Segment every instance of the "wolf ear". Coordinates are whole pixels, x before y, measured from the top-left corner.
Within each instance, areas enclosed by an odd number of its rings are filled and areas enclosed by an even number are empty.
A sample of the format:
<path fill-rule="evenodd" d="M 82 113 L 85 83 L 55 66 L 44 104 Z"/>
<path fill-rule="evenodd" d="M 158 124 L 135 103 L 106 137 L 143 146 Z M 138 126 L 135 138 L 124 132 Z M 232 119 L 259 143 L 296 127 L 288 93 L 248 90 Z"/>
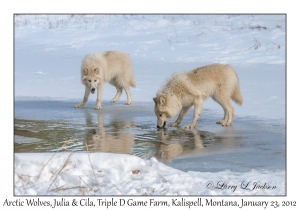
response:
<path fill-rule="evenodd" d="M 88 69 L 84 69 L 84 75 L 88 75 Z"/>
<path fill-rule="evenodd" d="M 165 104 L 165 99 L 162 97 L 160 97 L 159 100 L 159 104 L 160 106 L 164 106 Z"/>
<path fill-rule="evenodd" d="M 98 67 L 94 69 L 95 74 L 98 74 L 99 72 L 99 68 Z"/>
<path fill-rule="evenodd" d="M 153 98 L 153 101 L 156 103 L 157 98 Z"/>

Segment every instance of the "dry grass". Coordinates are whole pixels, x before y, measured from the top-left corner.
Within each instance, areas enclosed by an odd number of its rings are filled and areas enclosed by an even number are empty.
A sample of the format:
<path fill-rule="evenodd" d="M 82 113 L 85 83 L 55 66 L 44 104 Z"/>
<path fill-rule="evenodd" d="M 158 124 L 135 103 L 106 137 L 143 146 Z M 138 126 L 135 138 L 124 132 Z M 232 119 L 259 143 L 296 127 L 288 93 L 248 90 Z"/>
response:
<path fill-rule="evenodd" d="M 50 189 L 53 184 L 57 178 L 59 174 L 60 175 L 62 173 L 63 169 L 65 169 L 67 165 L 69 165 L 71 163 L 70 159 L 74 153 L 75 152 L 71 152 L 66 160 L 59 170 L 58 173 L 56 173 L 55 177 L 49 187 L 47 191 L 48 193 Z"/>
<path fill-rule="evenodd" d="M 270 44 L 274 44 L 269 48 L 267 50 L 275 49 L 279 49 L 282 47 L 280 45 L 273 42 L 269 42 L 271 43 L 267 43 L 267 45 Z"/>
<path fill-rule="evenodd" d="M 123 28 L 126 30 L 136 31 L 153 29 L 151 28 L 158 22 L 147 15 L 119 15 L 115 14 L 105 15 L 77 15 L 73 14 L 65 15 L 20 15 L 16 14 L 14 19 L 15 27 L 28 26 L 34 25 L 37 27 L 43 28 L 47 30 L 59 29 L 63 29 L 69 26 L 76 27 L 79 29 L 87 30 L 88 28 L 97 30 L 105 28 Z M 159 30 L 155 32 L 165 37 L 167 41 L 171 44 L 186 43 L 196 41 L 204 35 L 215 36 L 216 40 L 218 37 L 214 35 L 215 29 L 212 27 L 218 26 L 220 30 L 227 31 L 242 30 L 247 29 L 259 31 L 272 30 L 276 29 L 283 30 L 285 28 L 279 25 L 269 26 L 258 24 L 256 16 L 248 16 L 249 21 L 235 24 L 226 25 L 222 19 L 215 19 L 215 24 L 212 22 L 210 26 L 206 25 L 203 16 L 191 15 L 156 15 L 161 17 L 162 20 L 168 20 L 169 24 L 165 26 L 165 30 Z M 177 27 L 181 21 L 190 21 L 190 26 L 184 35 Z M 150 24 L 149 29 L 145 28 L 141 29 L 138 25 L 138 21 L 145 21 Z M 232 19 L 234 16 L 227 15 L 228 19 Z M 122 22 L 123 26 L 118 24 Z M 260 47 L 256 45 L 257 49 Z M 120 20 L 125 20 L 125 21 L 118 21 Z"/>
<path fill-rule="evenodd" d="M 72 141 L 67 141 L 69 142 L 64 143 L 58 151 L 52 155 L 42 168 L 41 168 L 36 176 L 31 176 L 24 174 L 19 174 L 15 172 L 16 176 L 21 180 L 23 189 L 29 188 L 33 186 L 40 178 L 42 173 L 49 164 L 53 158 L 56 158 L 62 155 L 66 152 L 70 152 L 66 159 L 59 168 L 55 171 L 50 179 L 51 181 L 46 192 L 46 193 L 53 192 L 66 192 L 70 190 L 78 189 L 78 194 L 82 195 L 86 195 L 88 192 L 92 191 L 100 193 L 100 189 L 106 187 L 101 186 L 97 178 L 95 171 L 96 171 L 93 166 L 90 157 L 90 153 L 88 149 L 88 145 L 86 144 L 87 153 L 88 153 L 89 162 L 92 173 L 92 177 L 85 175 L 87 177 L 92 180 L 93 184 L 91 185 L 87 183 L 83 180 L 81 176 L 79 176 L 80 182 L 79 186 L 68 186 L 66 184 L 59 186 L 56 183 L 57 178 L 61 175 L 66 171 L 69 170 L 68 167 L 72 162 L 72 157 L 75 153 L 74 151 L 70 151 L 67 147 Z M 120 194 L 123 192 L 113 183 L 111 183 Z M 139 172 L 138 170 L 135 171 Z"/>
<path fill-rule="evenodd" d="M 59 150 L 52 155 L 36 176 L 31 176 L 24 174 L 18 174 L 16 171 L 15 173 L 20 180 L 21 180 L 23 189 L 27 188 L 30 184 L 34 184 L 37 180 L 38 181 L 41 175 L 45 168 L 55 156 L 60 155 L 61 155 L 66 152 L 70 152 L 67 158 L 65 161 L 57 171 L 53 173 L 52 179 L 53 179 L 47 190 L 47 193 L 51 191 L 53 192 L 64 191 L 72 189 L 76 189 L 78 188 L 83 195 L 86 190 L 86 189 L 90 191 L 95 187 L 93 186 L 89 186 L 83 181 L 81 177 L 79 177 L 81 180 L 86 186 L 80 186 L 66 187 L 65 185 L 61 186 L 57 186 L 55 182 L 58 176 L 62 174 L 65 170 L 66 172 L 66 167 L 72 162 L 71 159 L 73 155 L 76 152 L 72 151 L 71 152 L 66 147 L 73 142 L 70 139 L 69 141 L 63 144 Z M 51 188 L 54 184 L 55 187 L 51 189 Z M 96 185 L 99 186 L 99 184 Z"/>
<path fill-rule="evenodd" d="M 94 179 L 96 186 L 99 186 L 99 182 L 98 184 L 97 178 L 95 174 L 95 171 L 93 167 L 90 159 L 90 155 L 87 144 L 86 145 L 85 144 L 88 155 L 90 165 L 92 172 L 94 176 Z"/>
<path fill-rule="evenodd" d="M 261 47 L 261 45 L 259 41 L 253 36 L 253 39 L 254 45 L 249 48 L 243 51 L 246 51 L 251 49 L 255 49 L 255 50 Z"/>
<path fill-rule="evenodd" d="M 22 186 L 24 190 L 25 188 L 25 187 L 32 183 L 33 183 L 31 179 L 31 178 L 35 178 L 35 176 L 31 176 L 22 174 L 21 175 L 15 172 L 15 173 L 22 182 Z"/>
<path fill-rule="evenodd" d="M 42 172 L 51 160 L 58 152 L 62 150 L 66 150 L 66 145 L 70 143 L 69 141 L 65 143 L 64 144 L 56 153 L 54 153 L 44 166 L 42 168 L 36 176 L 31 176 L 24 174 L 18 174 L 16 171 L 15 173 L 22 182 L 23 190 L 27 186 L 34 183 L 35 182 L 39 179 Z M 61 171 L 66 165 L 60 170 L 60 174 L 61 172 Z M 52 184 L 48 187 L 50 188 Z M 59 175 L 58 173 L 56 177 Z"/>
<path fill-rule="evenodd" d="M 45 166 L 49 165 L 48 164 L 56 154 L 62 150 L 69 150 L 67 149 L 66 148 L 67 144 L 73 143 L 72 142 L 70 139 L 68 142 L 64 143 L 60 149 L 55 152 L 47 162 L 42 168 L 40 171 L 40 172 L 37 177 L 37 180 L 39 178 L 41 174 L 45 167 Z"/>
<path fill-rule="evenodd" d="M 254 30 L 267 30 L 267 27 L 266 26 L 256 25 L 254 26 L 249 26 L 249 29 Z"/>

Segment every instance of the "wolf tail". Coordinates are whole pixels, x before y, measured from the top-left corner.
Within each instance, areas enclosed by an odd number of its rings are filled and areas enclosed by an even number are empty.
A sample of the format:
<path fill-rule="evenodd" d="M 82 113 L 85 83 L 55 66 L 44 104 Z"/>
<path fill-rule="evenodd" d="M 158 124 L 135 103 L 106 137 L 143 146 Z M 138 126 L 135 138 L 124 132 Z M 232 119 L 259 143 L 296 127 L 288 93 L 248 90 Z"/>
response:
<path fill-rule="evenodd" d="M 131 87 L 136 87 L 136 83 L 134 77 L 135 76 L 132 76 L 130 81 L 129 84 Z"/>
<path fill-rule="evenodd" d="M 237 103 L 237 104 L 242 105 L 243 102 L 243 98 L 241 93 L 240 90 L 240 88 L 238 82 L 235 86 L 231 96 L 231 99 Z"/>

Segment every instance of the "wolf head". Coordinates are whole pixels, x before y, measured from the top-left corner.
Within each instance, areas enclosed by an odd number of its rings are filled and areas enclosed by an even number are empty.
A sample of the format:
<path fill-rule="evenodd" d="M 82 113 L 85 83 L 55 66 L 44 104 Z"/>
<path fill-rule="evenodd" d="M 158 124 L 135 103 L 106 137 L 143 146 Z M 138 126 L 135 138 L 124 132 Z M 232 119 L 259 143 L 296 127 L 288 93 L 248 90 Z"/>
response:
<path fill-rule="evenodd" d="M 170 98 L 165 97 L 161 96 L 157 96 L 159 97 L 153 98 L 155 105 L 154 111 L 157 117 L 157 128 L 161 128 L 165 127 L 168 120 L 176 115 L 178 109 L 174 109 L 174 107 L 170 106 L 168 102 L 169 99 L 170 101 Z"/>
<path fill-rule="evenodd" d="M 85 68 L 82 71 L 83 74 L 82 81 L 90 90 L 92 94 L 94 94 L 96 89 L 101 81 L 100 75 L 99 72 L 99 67 L 91 69 Z"/>

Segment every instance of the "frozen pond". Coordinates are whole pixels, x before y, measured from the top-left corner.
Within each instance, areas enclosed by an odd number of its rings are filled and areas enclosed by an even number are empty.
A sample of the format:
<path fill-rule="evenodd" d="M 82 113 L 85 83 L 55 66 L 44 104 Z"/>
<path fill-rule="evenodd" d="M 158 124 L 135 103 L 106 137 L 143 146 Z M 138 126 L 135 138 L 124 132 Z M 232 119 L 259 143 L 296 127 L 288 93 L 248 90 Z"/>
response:
<path fill-rule="evenodd" d="M 14 15 L 14 148 L 15 192 L 19 195 L 101 195 L 277 195 L 286 195 L 286 177 L 286 32 L 286 15 L 115 15 Z M 179 128 L 170 127 L 157 131 L 152 99 L 163 82 L 175 72 L 190 70 L 211 63 L 229 63 L 237 73 L 243 98 L 242 107 L 232 103 L 235 110 L 235 118 L 231 127 L 222 127 L 215 122 L 223 117 L 222 108 L 210 98 L 204 102 L 200 120 L 196 130 L 182 130 L 184 125 L 190 123 L 193 113 L 190 109 Z M 75 110 L 74 106 L 82 100 L 84 88 L 80 81 L 80 66 L 82 58 L 87 54 L 107 50 L 123 51 L 130 54 L 137 86 L 131 89 L 133 105 L 125 106 L 125 93 L 117 103 L 111 105 L 109 101 L 115 94 L 115 88 L 107 83 L 104 88 L 102 110 L 94 110 L 96 94 L 91 95 L 85 108 Z M 221 191 L 217 189 L 206 189 L 205 184 L 209 181 L 217 182 L 225 179 L 230 184 L 238 185 L 245 180 L 256 181 L 278 186 L 275 191 Z M 56 180 L 52 180 L 53 171 L 59 171 L 66 157 L 61 154 L 65 152 L 69 155 L 75 153 L 72 164 Z M 59 192 L 48 192 L 49 185 L 55 181 L 56 186 L 66 186 L 75 189 Z M 44 175 L 24 187 L 24 179 L 36 176 L 35 172 L 43 170 Z M 101 186 L 107 186 L 97 191 L 93 191 L 94 181 L 98 180 Z M 78 186 L 92 187 L 90 191 L 84 192 L 78 191 Z M 49 157 L 57 155 L 52 165 L 47 165 Z M 82 176 L 87 178 L 83 184 L 78 182 Z M 139 175 L 131 172 L 136 169 L 140 170 Z M 86 157 L 91 154 L 91 163 Z M 90 169 L 90 164 L 98 170 Z M 115 185 L 123 191 L 115 190 Z M 92 180 L 86 177 L 97 176 Z"/>
<path fill-rule="evenodd" d="M 130 106 L 126 106 L 123 101 L 112 104 L 104 101 L 102 110 L 93 110 L 94 102 L 89 101 L 85 107 L 81 109 L 72 108 L 78 101 L 15 101 L 15 139 L 14 148 L 16 153 L 41 153 L 62 151 L 66 150 L 80 152 L 104 152 L 120 154 L 131 154 L 146 159 L 153 157 L 175 168 L 185 171 L 191 171 L 214 172 L 228 170 L 241 172 L 248 171 L 254 168 L 258 170 L 285 170 L 285 125 L 283 120 L 270 120 L 251 117 L 242 117 L 237 115 L 231 127 L 223 127 L 215 123 L 223 115 L 213 110 L 203 109 L 200 121 L 196 130 L 184 130 L 183 125 L 187 124 L 192 119 L 192 109 L 188 113 L 182 123 L 181 127 L 168 127 L 163 130 L 156 130 L 156 118 L 153 111 L 153 103 L 147 102 L 137 102 Z"/>

